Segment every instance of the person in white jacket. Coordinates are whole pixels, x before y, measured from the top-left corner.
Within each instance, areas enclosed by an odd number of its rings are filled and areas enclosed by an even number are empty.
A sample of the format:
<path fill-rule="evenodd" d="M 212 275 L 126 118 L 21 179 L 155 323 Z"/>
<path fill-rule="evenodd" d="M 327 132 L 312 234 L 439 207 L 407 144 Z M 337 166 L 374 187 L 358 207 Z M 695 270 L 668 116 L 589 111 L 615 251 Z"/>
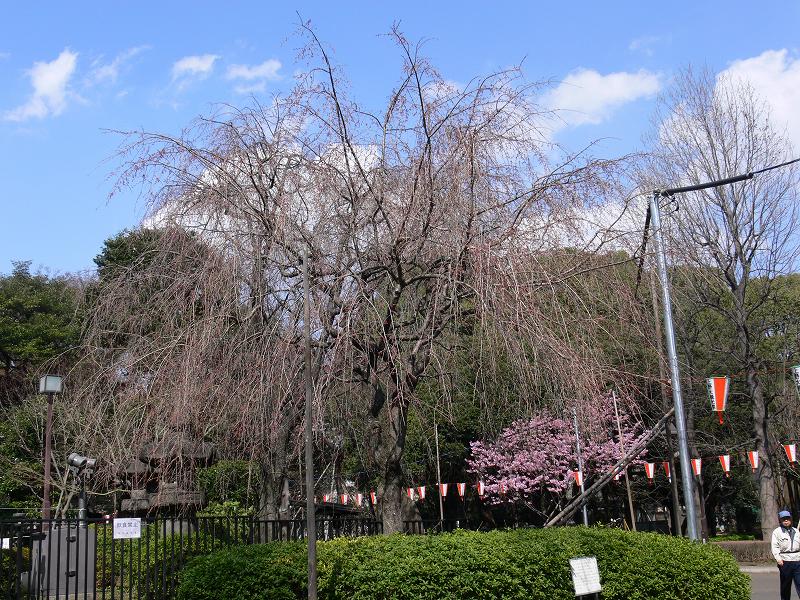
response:
<path fill-rule="evenodd" d="M 778 566 L 780 575 L 780 588 L 781 600 L 791 600 L 791 587 L 793 580 L 799 597 L 800 595 L 800 534 L 797 529 L 792 526 L 792 514 L 787 510 L 781 510 L 778 514 L 780 526 L 773 531 L 771 542 L 771 549 Z"/>

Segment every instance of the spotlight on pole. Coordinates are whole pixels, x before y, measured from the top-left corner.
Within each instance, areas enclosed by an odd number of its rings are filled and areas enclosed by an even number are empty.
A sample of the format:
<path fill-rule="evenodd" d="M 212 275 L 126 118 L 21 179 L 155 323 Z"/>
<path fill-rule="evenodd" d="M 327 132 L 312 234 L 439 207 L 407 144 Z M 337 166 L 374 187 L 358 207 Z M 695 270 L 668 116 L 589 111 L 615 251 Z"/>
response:
<path fill-rule="evenodd" d="M 82 527 L 86 527 L 87 521 L 86 490 L 86 478 L 92 474 L 96 467 L 97 460 L 93 458 L 87 457 L 74 452 L 67 457 L 67 463 L 70 470 L 79 481 L 80 487 L 78 519 Z"/>

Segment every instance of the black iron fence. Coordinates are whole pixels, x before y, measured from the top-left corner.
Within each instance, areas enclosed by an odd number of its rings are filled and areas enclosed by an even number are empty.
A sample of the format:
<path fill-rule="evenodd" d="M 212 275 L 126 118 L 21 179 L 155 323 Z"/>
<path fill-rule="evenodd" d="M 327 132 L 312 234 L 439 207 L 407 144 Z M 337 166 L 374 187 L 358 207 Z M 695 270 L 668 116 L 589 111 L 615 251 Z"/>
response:
<path fill-rule="evenodd" d="M 0 599 L 27 600 L 35 599 L 96 600 L 169 600 L 174 597 L 178 571 L 193 557 L 229 546 L 306 539 L 305 520 L 262 520 L 251 517 L 220 517 L 116 519 L 88 519 L 20 520 L 0 523 Z M 371 519 L 344 517 L 331 517 L 317 520 L 317 539 L 324 540 L 345 536 L 375 535 L 383 532 L 381 523 Z"/>

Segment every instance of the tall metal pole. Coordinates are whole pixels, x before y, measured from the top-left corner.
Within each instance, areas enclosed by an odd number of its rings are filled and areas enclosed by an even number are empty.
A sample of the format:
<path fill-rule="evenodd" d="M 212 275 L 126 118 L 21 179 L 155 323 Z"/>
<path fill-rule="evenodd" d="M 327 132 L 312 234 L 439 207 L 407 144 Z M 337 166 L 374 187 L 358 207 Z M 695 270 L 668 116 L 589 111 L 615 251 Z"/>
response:
<path fill-rule="evenodd" d="M 44 492 L 42 512 L 42 518 L 46 521 L 51 519 L 51 462 L 52 440 L 53 402 L 53 394 L 47 393 L 47 399 L 48 403 L 46 424 L 45 429 L 44 471 Z M 50 526 L 46 522 L 45 526 Z"/>
<path fill-rule="evenodd" d="M 632 494 L 628 474 L 628 469 L 625 468 L 624 473 L 631 524 L 631 529 L 636 532 L 635 512 L 632 499 Z M 618 409 L 616 395 L 614 390 L 612 390 L 612 396 L 619 438 L 620 438 L 621 457 L 624 461 L 626 457 L 626 452 Z"/>
<path fill-rule="evenodd" d="M 672 315 L 671 297 L 662 232 L 659 202 L 660 192 L 654 191 L 650 201 L 653 236 L 655 243 L 658 268 L 662 291 L 662 301 L 668 358 L 670 366 L 673 400 L 675 411 L 674 415 L 678 441 L 678 452 L 680 460 L 682 485 L 686 509 L 687 531 L 689 539 L 695 541 L 699 540 L 696 513 L 693 476 L 690 461 L 685 413 L 681 391 L 680 376 Z"/>
<path fill-rule="evenodd" d="M 310 290 L 308 270 L 308 251 L 304 248 L 303 259 L 304 315 L 305 358 L 305 452 L 306 490 L 306 525 L 308 545 L 308 600 L 316 600 L 317 596 L 316 524 L 314 496 L 313 432 L 312 423 L 313 415 L 312 411 L 313 393 L 310 316 Z"/>
<path fill-rule="evenodd" d="M 443 525 L 443 503 L 441 489 L 441 482 L 440 461 L 438 437 L 438 427 L 435 416 L 435 411 L 434 413 L 434 427 L 435 439 L 436 461 L 437 480 L 439 504 L 440 521 Z"/>
<path fill-rule="evenodd" d="M 584 492 L 584 479 L 583 475 L 581 451 L 579 430 L 578 428 L 577 413 L 575 408 L 573 408 L 573 417 L 576 439 L 578 463 L 578 469 L 580 476 L 580 487 L 582 496 Z M 588 513 L 586 504 L 584 501 L 582 508 L 584 525 L 588 527 Z"/>

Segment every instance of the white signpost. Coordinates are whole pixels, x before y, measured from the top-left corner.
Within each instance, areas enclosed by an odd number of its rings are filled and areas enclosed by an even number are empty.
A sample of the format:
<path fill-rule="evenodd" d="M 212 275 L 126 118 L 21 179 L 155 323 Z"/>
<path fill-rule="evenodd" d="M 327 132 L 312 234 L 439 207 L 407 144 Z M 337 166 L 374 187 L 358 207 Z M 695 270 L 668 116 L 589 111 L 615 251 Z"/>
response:
<path fill-rule="evenodd" d="M 113 518 L 113 539 L 137 539 L 141 538 L 141 518 Z"/>
<path fill-rule="evenodd" d="M 596 557 L 593 556 L 589 557 L 578 557 L 570 559 L 570 567 L 576 597 L 600 593 L 602 589 Z"/>

